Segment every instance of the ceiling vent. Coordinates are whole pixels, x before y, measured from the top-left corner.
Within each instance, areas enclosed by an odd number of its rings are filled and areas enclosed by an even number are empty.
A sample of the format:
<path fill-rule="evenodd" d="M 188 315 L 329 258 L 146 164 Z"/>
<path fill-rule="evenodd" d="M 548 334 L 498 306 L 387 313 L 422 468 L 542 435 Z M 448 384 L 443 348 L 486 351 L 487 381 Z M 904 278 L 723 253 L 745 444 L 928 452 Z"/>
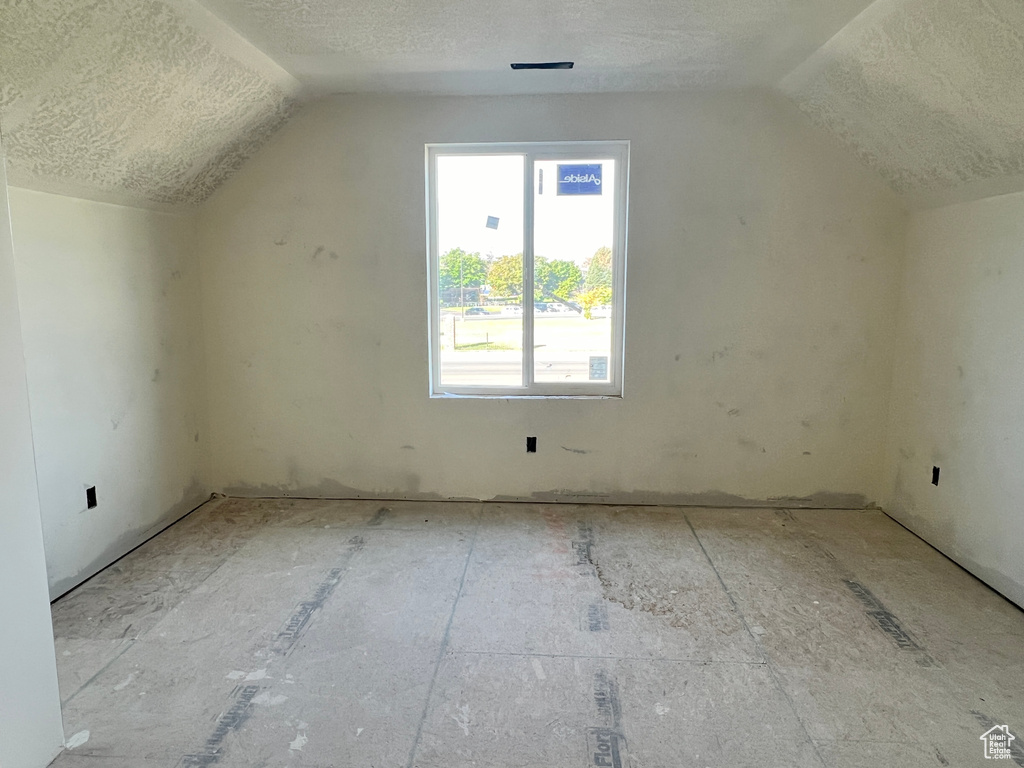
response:
<path fill-rule="evenodd" d="M 567 61 L 561 62 L 550 62 L 528 63 L 519 62 L 510 64 L 512 70 L 551 70 L 572 69 L 575 62 Z"/>

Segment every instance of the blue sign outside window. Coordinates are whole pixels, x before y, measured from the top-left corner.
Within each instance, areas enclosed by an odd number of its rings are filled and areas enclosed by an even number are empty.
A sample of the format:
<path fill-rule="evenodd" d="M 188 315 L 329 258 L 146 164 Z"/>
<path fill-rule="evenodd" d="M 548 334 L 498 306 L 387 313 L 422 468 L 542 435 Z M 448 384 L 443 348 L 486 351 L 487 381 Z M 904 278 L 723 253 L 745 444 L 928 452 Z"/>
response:
<path fill-rule="evenodd" d="M 598 195 L 602 194 L 601 188 L 602 184 L 602 164 L 558 164 L 558 195 Z"/>

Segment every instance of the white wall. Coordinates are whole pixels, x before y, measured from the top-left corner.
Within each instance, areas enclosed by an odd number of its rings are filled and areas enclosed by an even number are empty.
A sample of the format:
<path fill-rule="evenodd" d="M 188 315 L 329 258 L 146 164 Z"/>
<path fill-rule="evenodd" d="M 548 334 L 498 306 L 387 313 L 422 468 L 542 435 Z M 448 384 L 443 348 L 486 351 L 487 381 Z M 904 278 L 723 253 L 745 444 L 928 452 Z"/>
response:
<path fill-rule="evenodd" d="M 200 216 L 212 488 L 236 493 L 326 496 L 580 498 L 638 501 L 856 506 L 879 499 L 899 264 L 906 214 L 877 178 L 817 133 L 791 105 L 765 93 L 714 96 L 613 95 L 504 98 L 338 97 L 309 106 L 205 205 Z M 625 399 L 589 401 L 428 400 L 423 156 L 424 142 L 632 139 Z M 525 454 L 525 436 L 539 436 L 538 454 Z"/>
<path fill-rule="evenodd" d="M 915 213 L 910 221 L 894 380 L 887 466 L 889 474 L 885 508 L 890 514 L 1014 601 L 1024 606 L 1024 398 L 1024 303 L 1024 193 Z M 939 486 L 931 485 L 932 466 L 940 466 Z"/>
<path fill-rule="evenodd" d="M 48 764 L 63 746 L 63 735 L 46 576 L 28 400 L 3 151 L 0 146 L 0 475 L 4 496 L 0 510 L 0 616 L 4 617 L 0 634 L 0 765 L 4 768 L 39 768 Z"/>
<path fill-rule="evenodd" d="M 193 218 L 12 188 L 11 203 L 44 535 L 51 595 L 56 596 L 82 581 L 200 503 L 205 496 L 199 472 L 204 439 L 201 410 L 202 365 L 200 307 Z M 98 507 L 86 509 L 86 487 L 97 487 Z"/>

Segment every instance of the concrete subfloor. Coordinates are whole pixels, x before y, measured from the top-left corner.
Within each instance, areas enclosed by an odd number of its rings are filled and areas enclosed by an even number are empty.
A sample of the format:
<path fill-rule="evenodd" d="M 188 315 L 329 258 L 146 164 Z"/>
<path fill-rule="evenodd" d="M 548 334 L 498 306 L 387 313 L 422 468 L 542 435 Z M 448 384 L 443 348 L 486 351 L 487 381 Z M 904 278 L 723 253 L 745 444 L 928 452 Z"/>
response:
<path fill-rule="evenodd" d="M 671 768 L 726 766 L 926 767 L 987 765 L 980 736 L 996 724 L 1020 735 L 1006 764 L 1024 765 L 1024 613 L 878 511 L 713 509 L 474 503 L 220 499 L 213 500 L 52 606 L 66 734 L 75 746 L 53 762 L 59 768 L 285 767 L 499 768 L 504 766 Z"/>

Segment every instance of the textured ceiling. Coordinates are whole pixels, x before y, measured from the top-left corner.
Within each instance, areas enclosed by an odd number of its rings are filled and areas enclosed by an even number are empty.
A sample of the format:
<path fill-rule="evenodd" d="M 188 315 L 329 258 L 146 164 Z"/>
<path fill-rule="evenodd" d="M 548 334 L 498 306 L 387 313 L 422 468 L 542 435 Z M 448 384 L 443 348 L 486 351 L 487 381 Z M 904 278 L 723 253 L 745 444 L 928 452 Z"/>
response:
<path fill-rule="evenodd" d="M 447 0 L 441 3 L 418 0 L 0 0 L 0 118 L 12 184 L 117 202 L 176 205 L 200 204 L 287 119 L 298 99 L 334 92 L 526 93 L 671 90 L 779 85 L 810 117 L 857 153 L 911 203 L 933 204 L 1024 189 L 1024 0 L 631 0 Z M 511 72 L 510 61 L 575 60 L 573 71 Z"/>
<path fill-rule="evenodd" d="M 11 184 L 127 203 L 195 204 L 201 202 L 287 118 L 296 82 L 204 10 L 189 3 L 137 0 L 0 0 L 0 116 Z"/>
<path fill-rule="evenodd" d="M 799 64 L 867 5 L 870 0 L 641 0 L 523 0 L 516 2 L 385 0 L 201 0 L 207 6 L 303 82 L 310 92 L 420 91 L 450 93 L 514 93 L 659 90 L 770 84 Z M 510 72 L 510 61 L 575 60 L 576 68 L 570 72 Z"/>
<path fill-rule="evenodd" d="M 957 188 L 973 189 L 975 196 L 1014 189 L 1024 172 L 1024 2 L 1020 0 L 879 0 L 782 81 L 782 87 L 814 121 L 848 144 L 901 194 L 933 204 L 958 197 Z M 1001 189 L 985 182 L 1013 179 Z"/>

